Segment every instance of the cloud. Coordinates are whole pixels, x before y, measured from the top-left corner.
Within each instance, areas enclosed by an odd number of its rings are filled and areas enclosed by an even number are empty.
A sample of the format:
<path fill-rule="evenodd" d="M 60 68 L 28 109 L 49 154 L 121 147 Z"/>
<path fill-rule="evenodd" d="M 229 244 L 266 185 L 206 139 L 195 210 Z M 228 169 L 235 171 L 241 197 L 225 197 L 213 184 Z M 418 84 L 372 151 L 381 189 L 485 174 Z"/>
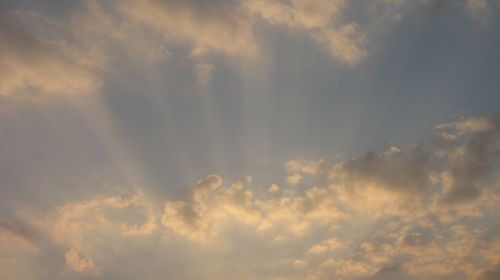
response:
<path fill-rule="evenodd" d="M 325 1 L 316 0 L 298 1 L 278 1 L 271 3 L 262 0 L 216 1 L 209 4 L 198 1 L 185 1 L 127 0 L 114 5 L 95 0 L 87 0 L 78 5 L 65 17 L 54 19 L 30 11 L 3 11 L 0 15 L 0 33 L 3 39 L 0 45 L 0 96 L 21 96 L 60 95 L 71 96 L 93 93 L 99 90 L 104 82 L 100 78 L 108 71 L 118 67 L 116 56 L 126 54 L 137 57 L 147 65 L 153 65 L 171 56 L 170 47 L 181 45 L 187 47 L 195 57 L 204 57 L 214 54 L 221 54 L 237 59 L 254 58 L 262 53 L 265 42 L 260 42 L 254 30 L 263 20 L 271 26 L 286 26 L 290 31 L 303 34 L 328 51 L 332 58 L 351 66 L 357 65 L 369 55 L 370 40 L 377 38 L 382 29 L 372 28 L 379 19 L 390 17 L 380 13 L 389 11 L 399 18 L 419 7 L 423 2 L 405 1 L 378 1 L 365 6 L 368 16 L 359 18 L 350 14 L 351 2 L 345 0 Z M 464 6 L 474 18 L 485 22 L 492 12 L 491 2 L 484 0 L 465 0 Z M 217 65 L 198 61 L 194 67 L 194 73 L 201 84 L 208 84 Z M 391 21 L 382 24 L 397 24 Z"/>
<path fill-rule="evenodd" d="M 237 182 L 227 187 L 222 187 L 222 181 L 220 177 L 216 175 L 212 175 L 199 182 L 192 190 L 187 199 L 173 202 L 166 202 L 162 222 L 163 226 L 179 234 L 194 240 L 203 241 L 208 241 L 216 237 L 223 228 L 227 222 L 233 220 L 242 223 L 248 223 L 253 224 L 258 222 L 260 218 L 259 214 L 254 208 L 253 193 L 247 189 L 249 179 Z"/>
<path fill-rule="evenodd" d="M 265 19 L 274 24 L 286 25 L 292 27 L 307 29 L 318 28 L 322 28 L 330 23 L 333 17 L 338 17 L 346 6 L 347 1 L 343 0 L 337 1 L 320 1 L 316 0 L 300 1 L 279 2 L 267 3 L 266 1 L 256 0 L 250 0 L 243 3 L 250 9 L 250 10 L 260 14 Z"/>
<path fill-rule="evenodd" d="M 131 23 L 113 9 L 109 10 L 105 4 L 96 0 L 87 0 L 77 4 L 72 12 L 61 18 L 52 18 L 36 12 L 17 10 L 0 12 L 0 34 L 3 39 L 0 43 L 0 96 L 29 98 L 51 96 L 65 96 L 72 97 L 92 94 L 98 92 L 103 87 L 105 74 L 116 67 L 118 53 L 136 57 L 150 65 L 159 61 L 163 61 L 170 55 L 164 41 L 154 37 L 139 26 Z"/>
<path fill-rule="evenodd" d="M 145 195 L 142 191 L 139 191 L 132 196 L 127 198 L 117 196 L 99 197 L 86 201 L 83 201 L 65 205 L 52 210 L 49 214 L 44 217 L 38 217 L 29 215 L 23 218 L 28 221 L 36 228 L 45 233 L 55 242 L 65 244 L 77 249 L 84 243 L 89 241 L 89 234 L 96 234 L 102 236 L 113 235 L 116 239 L 118 235 L 123 237 L 144 236 L 151 235 L 158 227 L 158 219 L 156 207 L 150 198 Z"/>
<path fill-rule="evenodd" d="M 358 24 L 354 23 L 350 23 L 342 26 L 335 30 L 326 30 L 318 34 L 314 34 L 315 40 L 321 43 L 325 43 L 328 47 L 332 56 L 350 65 L 356 65 L 367 56 L 367 39 L 365 34 L 361 32 Z"/>
<path fill-rule="evenodd" d="M 92 275 L 98 275 L 100 272 L 99 268 L 95 265 L 93 260 L 91 259 L 93 258 L 85 257 L 81 257 L 76 250 L 72 249 L 70 249 L 65 255 L 65 262 L 67 266 L 67 267 L 77 272 Z"/>
<path fill-rule="evenodd" d="M 500 209 L 500 179 L 497 174 L 500 138 L 497 119 L 489 117 L 464 118 L 437 126 L 432 134 L 440 134 L 444 131 L 453 137 L 408 148 L 389 147 L 386 151 L 373 151 L 339 162 L 328 162 L 324 160 L 291 160 L 284 166 L 291 176 L 298 175 L 303 185 L 272 184 L 268 189 L 255 186 L 250 176 L 227 184 L 219 175 L 207 176 L 175 198 L 158 198 L 142 190 L 126 195 L 97 195 L 89 199 L 72 201 L 37 213 L 21 212 L 0 221 L 0 268 L 9 268 L 1 276 L 7 279 L 67 279 L 73 277 L 99 277 L 109 279 L 157 278 L 165 275 L 165 266 L 168 266 L 169 275 L 178 279 L 202 278 L 220 279 L 228 276 L 248 279 L 378 279 L 391 267 L 407 279 L 425 279 L 455 277 L 459 279 L 495 279 L 500 261 L 500 240 L 498 235 L 497 214 Z M 457 198 L 456 192 L 464 184 L 478 190 L 476 194 L 464 193 Z M 275 182 L 287 182 L 287 176 Z"/>
<path fill-rule="evenodd" d="M 298 174 L 291 174 L 293 175 L 289 175 L 286 179 L 288 183 L 292 185 L 296 185 L 300 183 L 304 178 L 302 175 Z"/>
<path fill-rule="evenodd" d="M 26 12 L 1 12 L 0 17 L 0 34 L 3 39 L 0 43 L 0 73 L 0 95 L 7 96 L 30 96 L 43 94 L 56 95 L 67 95 L 88 94 L 96 91 L 100 85 L 98 75 L 103 63 L 99 54 L 74 37 L 62 23 L 56 22 L 37 14 Z"/>
<path fill-rule="evenodd" d="M 497 266 L 489 270 L 486 270 L 479 273 L 475 279 L 476 280 L 490 280 L 499 279 L 500 275 L 500 265 L 497 265 Z"/>
<path fill-rule="evenodd" d="M 12 276 L 7 277 L 3 274 L 11 274 L 4 272 L 11 271 L 19 271 L 13 267 L 28 266 L 27 258 L 39 252 L 39 247 L 31 240 L 28 229 L 19 229 L 18 226 L 4 221 L 0 223 L 0 267 L 4 267 L 6 268 L 1 270 L 0 275 L 2 278 L 11 279 L 15 278 Z"/>
<path fill-rule="evenodd" d="M 366 46 L 366 37 L 359 29 L 357 23 L 350 23 L 342 25 L 338 23 L 338 19 L 342 14 L 347 5 L 347 1 L 343 0 L 331 1 L 319 1 L 315 0 L 301 1 L 291 1 L 287 4 L 283 2 L 275 2 L 270 5 L 267 1 L 255 0 L 249 0 L 244 3 L 250 11 L 261 16 L 272 24 L 283 25 L 295 30 L 308 33 L 312 39 L 318 43 L 326 45 L 333 57 L 350 65 L 354 65 L 360 62 L 367 54 Z"/>
<path fill-rule="evenodd" d="M 480 22 L 487 22 L 492 13 L 492 11 L 488 0 L 466 0 L 466 5 L 468 10 L 469 10 L 471 17 L 479 21 Z"/>
<path fill-rule="evenodd" d="M 495 192 L 499 177 L 492 178 L 494 186 L 479 180 L 488 173 L 480 172 L 471 176 L 468 172 L 452 175 L 458 181 L 472 177 L 477 187 L 486 190 L 478 195 L 469 196 L 465 207 L 461 204 L 443 204 L 450 195 L 446 181 L 438 178 L 463 165 L 462 158 L 467 158 L 472 166 L 489 151 L 498 148 L 499 137 L 495 118 L 467 118 L 437 127 L 436 133 L 445 128 L 456 137 L 453 142 L 439 143 L 427 149 L 423 145 L 406 149 L 392 147 L 384 152 L 371 152 L 340 163 L 328 163 L 324 161 L 290 161 L 285 165 L 288 171 L 310 182 L 300 190 L 296 187 L 272 188 L 275 192 L 259 191 L 248 177 L 226 185 L 218 175 L 211 175 L 200 181 L 186 192 L 185 196 L 177 200 L 167 200 L 160 215 L 143 192 L 128 198 L 107 197 L 63 206 L 50 218 L 43 219 L 62 241 L 68 247 L 91 252 L 90 256 L 99 254 L 86 244 L 91 244 L 87 236 L 99 235 L 103 238 L 119 235 L 130 243 L 136 238 L 147 243 L 157 234 L 198 254 L 208 254 L 212 259 L 207 261 L 213 266 L 240 252 L 246 252 L 248 259 L 242 261 L 248 265 L 262 256 L 265 247 L 275 253 L 267 253 L 266 262 L 272 267 L 262 279 L 284 278 L 293 280 L 293 275 L 315 279 L 370 279 L 388 267 L 396 266 L 411 279 L 438 277 L 460 274 L 470 279 L 495 272 L 500 246 L 496 226 L 491 227 L 487 221 L 495 217 L 487 215 L 499 209 L 499 201 L 485 195 Z M 132 206 L 139 206 L 143 215 L 135 235 L 126 234 L 131 222 L 119 222 L 119 216 L 110 215 L 112 209 L 124 210 Z M 445 156 L 437 152 L 444 148 L 451 153 L 462 147 L 466 150 L 462 154 Z M 222 269 L 220 273 L 244 273 L 236 266 Z M 161 227 L 145 227 L 156 219 L 147 218 L 161 216 Z M 246 273 L 245 279 L 255 278 L 258 272 Z M 280 262 L 288 263 L 293 269 L 281 269 Z M 474 221 L 474 226 L 464 221 L 464 216 Z M 171 244 L 161 242 L 167 251 Z M 80 236 L 75 243 L 69 236 Z M 214 273 L 213 280 L 222 275 Z M 472 207 L 477 214 L 470 215 Z"/>
<path fill-rule="evenodd" d="M 106 275 L 116 274 L 93 239 L 100 239 L 117 250 L 123 250 L 124 243 L 160 258 L 172 255 L 173 249 L 186 253 L 177 261 L 197 275 L 209 275 L 207 279 L 217 279 L 226 275 L 239 275 L 244 279 L 332 279 L 376 279 L 390 267 L 394 267 L 408 279 L 421 279 L 460 276 L 467 279 L 490 279 L 495 276 L 500 247 L 497 225 L 489 223 L 499 209 L 499 198 L 495 199 L 500 177 L 492 178 L 493 185 L 479 180 L 487 174 L 481 172 L 473 176 L 478 188 L 485 189 L 478 195 L 469 197 L 467 204 L 443 204 L 449 195 L 447 183 L 439 177 L 458 166 L 464 154 L 473 161 L 485 153 L 484 145 L 497 149 L 499 137 L 495 118 L 467 118 L 437 127 L 435 133 L 445 128 L 456 137 L 451 142 L 441 143 L 429 147 L 419 146 L 406 149 L 393 147 L 384 152 L 371 152 L 340 163 L 329 163 L 323 160 L 313 161 L 290 160 L 286 165 L 288 171 L 303 177 L 309 183 L 299 188 L 295 186 L 279 187 L 273 184 L 267 191 L 253 186 L 250 176 L 226 185 L 219 175 L 210 175 L 196 184 L 177 200 L 165 200 L 163 209 L 154 207 L 152 199 L 140 192 L 128 198 L 114 197 L 103 197 L 59 207 L 57 211 L 39 218 L 61 247 L 67 248 L 65 258 L 68 266 L 80 272 L 99 263 Z M 130 206 L 139 211 L 139 226 L 131 227 Z M 470 145 L 461 155 L 452 155 L 456 150 Z M 450 152 L 449 156 L 439 152 L 443 148 Z M 161 223 L 157 227 L 156 219 L 150 217 L 161 217 Z M 241 265 L 225 265 L 233 260 Z M 193 266 L 193 262 L 199 262 L 207 266 Z M 468 180 L 456 176 L 456 180 Z M 244 267 L 256 268 L 250 271 Z"/>
<path fill-rule="evenodd" d="M 347 248 L 348 246 L 346 243 L 335 238 L 331 238 L 322 241 L 319 243 L 313 245 L 307 252 L 313 254 L 321 254 L 328 253 L 333 251 L 340 250 Z"/>
<path fill-rule="evenodd" d="M 415 148 L 405 152 L 400 152 L 394 153 L 394 149 L 382 154 L 374 152 L 369 152 L 362 156 L 337 165 L 333 167 L 330 176 L 333 180 L 349 183 L 354 188 L 366 186 L 370 186 L 413 195 L 425 192 L 428 187 L 428 173 L 429 159 L 427 154 L 419 148 Z"/>
<path fill-rule="evenodd" d="M 96 257 L 102 261 L 102 256 L 105 252 L 94 249 L 109 246 L 126 247 L 126 242 L 139 238 L 145 238 L 152 235 L 157 229 L 156 215 L 160 212 L 155 206 L 150 197 L 146 197 L 143 192 L 139 191 L 132 196 L 125 198 L 118 196 L 97 197 L 91 200 L 74 202 L 52 209 L 43 215 L 33 213 L 19 212 L 11 219 L 1 221 L 0 234 L 0 262 L 16 262 L 7 266 L 10 276 L 5 279 L 61 279 L 76 278 L 70 273 L 77 273 L 87 277 L 101 277 L 105 271 L 97 264 Z"/>
<path fill-rule="evenodd" d="M 267 191 L 270 193 L 276 193 L 280 191 L 280 187 L 279 186 L 275 184 L 271 184 L 271 185 L 268 189 Z"/>
<path fill-rule="evenodd" d="M 450 167 L 443 172 L 441 180 L 444 186 L 445 196 L 444 201 L 448 203 L 455 203 L 466 202 L 476 198 L 480 195 L 481 189 L 478 185 L 482 179 L 485 179 L 491 173 L 492 164 L 499 155 L 500 149 L 498 141 L 500 134 L 500 126 L 498 120 L 491 118 L 467 118 L 453 123 L 442 125 L 436 127 L 435 138 L 442 147 L 437 153 L 448 158 Z"/>
<path fill-rule="evenodd" d="M 456 140 L 461 136 L 479 133 L 487 132 L 493 130 L 497 125 L 495 120 L 490 118 L 482 117 L 469 117 L 455 122 L 442 124 L 435 127 L 434 135 L 434 139 L 440 143 L 452 142 Z"/>
<path fill-rule="evenodd" d="M 294 173 L 297 174 L 303 174 L 309 176 L 315 176 L 320 175 L 323 170 L 325 166 L 324 160 L 314 161 L 304 161 L 292 160 L 287 162 L 286 167 L 288 172 L 292 174 Z"/>
<path fill-rule="evenodd" d="M 230 2 L 215 2 L 210 5 L 197 1 L 159 1 L 149 0 L 145 1 L 127 0 L 120 7 L 121 11 L 136 24 L 145 25 L 162 36 L 165 40 L 170 41 L 190 44 L 193 49 L 209 52 L 218 52 L 233 56 L 247 56 L 255 54 L 257 45 L 253 35 L 251 19 L 239 4 Z"/>

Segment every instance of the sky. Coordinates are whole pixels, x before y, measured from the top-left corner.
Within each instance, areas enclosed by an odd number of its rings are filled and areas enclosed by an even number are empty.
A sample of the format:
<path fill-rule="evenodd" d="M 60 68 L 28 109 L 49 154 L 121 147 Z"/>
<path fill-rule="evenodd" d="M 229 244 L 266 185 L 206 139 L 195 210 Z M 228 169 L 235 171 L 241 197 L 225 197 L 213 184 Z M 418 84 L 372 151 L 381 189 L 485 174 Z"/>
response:
<path fill-rule="evenodd" d="M 0 0 L 0 280 L 52 279 L 211 279 L 465 280 L 500 280 L 500 15 L 500 0 L 76 0 L 72 1 Z"/>

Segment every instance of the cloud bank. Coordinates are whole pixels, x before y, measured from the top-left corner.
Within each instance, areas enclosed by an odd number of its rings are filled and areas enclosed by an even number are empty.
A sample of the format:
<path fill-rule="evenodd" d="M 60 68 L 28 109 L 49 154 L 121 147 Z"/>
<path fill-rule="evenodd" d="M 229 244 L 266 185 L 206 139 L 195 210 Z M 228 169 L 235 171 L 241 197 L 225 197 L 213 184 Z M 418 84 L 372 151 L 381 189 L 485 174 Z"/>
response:
<path fill-rule="evenodd" d="M 500 205 L 500 179 L 498 175 L 500 155 L 500 121 L 489 117 L 470 117 L 437 126 L 432 133 L 433 144 L 402 148 L 391 147 L 386 151 L 370 152 L 343 162 L 329 163 L 324 160 L 312 161 L 293 160 L 286 165 L 289 174 L 299 175 L 304 179 L 280 185 L 255 186 L 250 176 L 228 185 L 217 175 L 208 176 L 174 200 L 160 201 L 140 191 L 130 197 L 114 196 L 100 196 L 91 200 L 68 203 L 41 214 L 20 212 L 0 224 L 0 263 L 3 279 L 66 279 L 71 276 L 76 278 L 131 279 L 139 275 L 151 279 L 159 279 L 167 275 L 179 279 L 203 278 L 278 279 L 393 279 L 496 279 L 500 262 L 500 229 L 495 222 Z M 50 266 L 53 272 L 38 278 L 33 271 L 48 270 L 38 266 Z"/>

